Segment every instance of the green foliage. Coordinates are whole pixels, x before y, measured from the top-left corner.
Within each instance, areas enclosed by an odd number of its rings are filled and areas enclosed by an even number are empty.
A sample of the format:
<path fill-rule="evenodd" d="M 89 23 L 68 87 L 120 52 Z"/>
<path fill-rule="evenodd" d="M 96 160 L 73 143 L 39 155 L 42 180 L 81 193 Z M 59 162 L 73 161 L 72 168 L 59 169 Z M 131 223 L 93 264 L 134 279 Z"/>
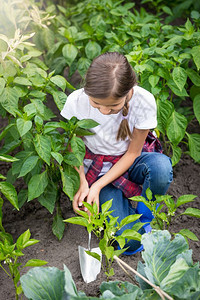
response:
<path fill-rule="evenodd" d="M 51 6 L 48 12 L 54 14 L 56 9 L 58 13 L 52 21 L 50 30 L 55 36 L 55 43 L 53 47 L 45 43 L 44 35 L 42 31 L 34 36 L 34 40 L 38 48 L 48 53 L 44 55 L 45 63 L 57 74 L 61 74 L 65 67 L 69 67 L 70 76 L 76 71 L 84 78 L 86 71 L 94 57 L 107 51 L 118 51 L 126 56 L 138 75 L 140 85 L 154 94 L 158 108 L 158 122 L 157 133 L 161 135 L 166 153 L 172 155 L 172 161 L 173 165 L 177 164 L 182 154 L 181 143 L 187 144 L 189 149 L 188 153 L 196 162 L 200 162 L 198 147 L 199 143 L 199 134 L 191 139 L 187 130 L 189 123 L 196 117 L 199 122 L 199 101 L 198 92 L 194 92 L 200 85 L 199 41 L 200 41 L 198 5 L 192 0 L 176 3 L 172 2 L 173 9 L 171 10 L 168 2 L 159 0 L 151 1 L 142 1 L 147 5 L 152 5 L 160 11 L 165 12 L 171 17 L 190 9 L 194 9 L 184 25 L 176 26 L 168 25 L 170 18 L 162 18 L 161 14 L 153 15 L 149 13 L 143 8 L 139 10 L 134 9 L 134 3 L 124 3 L 120 1 L 106 0 L 102 1 L 86 0 L 70 7 L 56 6 Z M 190 97 L 193 102 L 185 106 L 184 101 Z"/>
<path fill-rule="evenodd" d="M 136 196 L 129 199 L 139 202 L 143 202 L 150 210 L 155 218 L 151 222 L 152 228 L 164 230 L 166 229 L 169 230 L 175 219 L 184 215 L 200 218 L 200 210 L 196 208 L 190 208 L 192 207 L 187 208 L 183 213 L 179 213 L 179 207 L 185 204 L 193 201 L 197 197 L 194 195 L 182 195 L 175 201 L 172 196 L 168 195 L 155 195 L 155 198 L 152 197 L 152 193 L 148 187 L 146 193 L 148 200 L 141 196 Z M 199 241 L 196 235 L 188 229 L 181 229 L 179 234 L 183 235 L 186 239 L 188 238 L 195 241 Z M 176 235 L 178 233 L 172 233 Z"/>
<path fill-rule="evenodd" d="M 198 299 L 200 295 L 200 282 L 199 263 L 193 264 L 192 257 L 192 250 L 189 250 L 188 245 L 182 236 L 178 235 L 172 240 L 168 231 L 155 230 L 151 233 L 145 234 L 141 237 L 144 248 L 142 255 L 144 262 L 139 261 L 137 271 L 142 275 L 149 280 L 151 284 L 155 284 L 159 287 L 174 299 Z M 78 292 L 75 284 L 67 267 L 64 264 L 64 271 L 60 271 L 59 269 L 50 267 L 47 268 L 39 267 L 32 269 L 24 275 L 20 279 L 25 296 L 29 299 L 37 300 L 38 299 L 46 299 L 48 294 L 48 299 L 80 299 L 84 300 L 91 299 L 127 299 L 138 300 L 142 299 L 146 300 L 161 299 L 153 288 L 138 276 L 136 278 L 139 283 L 140 287 L 134 285 L 129 282 L 117 281 L 103 282 L 100 287 L 101 294 L 99 298 L 95 297 L 88 297 L 83 293 Z M 53 289 L 58 292 L 53 295 Z M 166 297 L 168 300 L 172 298 Z"/>
<path fill-rule="evenodd" d="M 34 30 L 38 30 L 37 26 L 48 29 L 44 23 L 53 18 L 47 15 L 43 18 L 38 8 L 32 4 L 23 12 L 24 5 L 23 1 L 14 2 L 9 0 L 8 4 L 4 3 L 3 9 L 8 13 L 8 7 L 13 11 L 11 23 L 15 25 L 12 29 L 9 36 L 0 33 L 0 41 L 4 51 L 1 52 L 0 59 L 0 114 L 4 117 L 8 117 L 8 125 L 1 129 L 0 140 L 3 141 L 0 155 L 4 155 L 4 159 L 9 161 L 9 156 L 5 156 L 13 151 L 17 152 L 15 160 L 10 171 L 9 182 L 0 182 L 0 190 L 18 210 L 26 201 L 30 201 L 36 198 L 44 206 L 53 214 L 55 206 L 57 210 L 53 222 L 53 232 L 61 240 L 64 230 L 64 224 L 62 221 L 62 213 L 59 207 L 59 198 L 62 191 L 72 200 L 79 186 L 79 175 L 74 166 L 78 167 L 82 164 L 85 153 L 85 147 L 83 142 L 77 135 L 82 136 L 86 134 L 93 134 L 89 129 L 99 124 L 91 120 L 82 120 L 78 126 L 78 119 L 73 118 L 66 123 L 61 121 L 57 122 L 52 120 L 56 117 L 48 106 L 47 101 L 52 96 L 58 109 L 62 109 L 67 98 L 65 93 L 66 89 L 74 90 L 74 88 L 65 78 L 59 75 L 54 75 L 55 72 L 48 72 L 48 68 L 41 59 L 42 52 L 36 49 L 34 44 L 27 41 L 33 37 L 34 33 L 22 34 L 20 27 L 25 31 L 26 27 L 22 27 L 23 21 L 27 20 L 27 25 L 34 24 Z M 24 181 L 27 186 L 28 192 L 24 190 L 19 193 L 20 199 L 19 207 L 18 208 L 17 195 L 11 184 L 19 177 L 23 177 Z M 20 23 L 18 18 L 21 11 L 21 16 Z M 18 10 L 14 11 L 15 6 L 17 5 Z M 31 14 L 27 16 L 28 11 Z"/>
<path fill-rule="evenodd" d="M 2 222 L 3 217 L 2 210 L 3 204 L 3 200 L 0 196 L 0 266 L 3 270 L 13 282 L 15 289 L 15 295 L 17 300 L 19 296 L 22 292 L 22 289 L 19 283 L 20 277 L 20 272 L 22 268 L 26 267 L 32 267 L 45 265 L 48 262 L 37 259 L 31 259 L 22 267 L 22 263 L 19 263 L 18 260 L 19 257 L 24 255 L 22 251 L 25 248 L 35 244 L 40 241 L 30 238 L 31 236 L 29 229 L 18 237 L 16 243 L 13 242 L 13 238 L 11 234 L 7 233 L 4 228 Z M 0 181 L 0 191 L 4 196 L 13 205 L 15 209 L 19 210 L 18 198 L 17 193 L 13 185 L 5 181 Z M 7 155 L 1 155 L 0 158 L 1 161 L 14 162 L 18 161 L 18 159 L 14 157 Z M 6 180 L 6 177 L 1 175 L 0 179 Z"/>
<path fill-rule="evenodd" d="M 30 238 L 31 236 L 29 229 L 28 230 L 21 234 L 18 238 L 15 244 L 13 240 L 12 236 L 4 231 L 4 230 L 0 232 L 0 266 L 3 270 L 13 282 L 15 289 L 15 295 L 16 299 L 19 299 L 19 296 L 22 292 L 22 288 L 20 283 L 19 285 L 20 276 L 20 272 L 23 268 L 28 267 L 32 267 L 41 266 L 47 264 L 47 262 L 42 260 L 36 259 L 30 259 L 23 267 L 21 262 L 19 264 L 18 259 L 19 257 L 24 255 L 22 251 L 24 249 L 39 242 L 38 240 L 32 239 Z"/>
<path fill-rule="evenodd" d="M 21 147 L 25 150 L 19 151 L 16 155 L 16 161 L 13 162 L 11 170 L 12 176 L 16 177 L 23 177 L 28 189 L 28 194 L 25 195 L 27 202 L 37 198 L 40 203 L 48 209 L 52 215 L 55 205 L 59 211 L 54 218 L 53 225 L 53 233 L 61 240 L 64 230 L 64 224 L 62 221 L 62 213 L 59 207 L 59 201 L 61 190 L 72 200 L 80 184 L 79 173 L 74 169 L 74 165 L 78 167 L 82 164 L 85 153 L 85 147 L 82 139 L 76 136 L 76 132 L 81 132 L 85 134 L 92 133 L 86 130 L 98 125 L 93 120 L 85 120 L 79 121 L 74 117 L 66 123 L 62 121 L 58 122 L 50 122 L 42 123 L 46 120 L 34 110 L 31 113 L 29 119 L 32 125 L 28 132 L 24 136 L 20 134 L 18 123 L 19 117 L 12 121 L 12 127 L 5 128 L 2 134 L 6 131 L 5 136 L 5 144 L 1 151 L 5 151 L 6 147 L 8 147 L 10 143 L 9 135 L 12 135 L 12 139 L 16 139 L 20 141 Z M 10 183 L 3 181 L 0 185 L 1 192 L 5 194 L 7 190 L 12 188 Z M 17 195 L 11 197 L 10 193 L 9 201 L 14 204 L 14 200 Z M 37 117 L 43 121 L 39 124 Z M 31 110 L 30 104 L 27 104 L 24 109 L 28 106 Z"/>
<path fill-rule="evenodd" d="M 141 235 L 137 232 L 143 225 L 143 223 L 138 222 L 133 225 L 132 229 L 124 230 L 122 234 L 118 236 L 117 232 L 126 225 L 138 220 L 142 216 L 137 214 L 128 216 L 119 223 L 117 221 L 118 217 L 114 217 L 111 215 L 112 211 L 110 209 L 112 205 L 112 200 L 109 200 L 102 205 L 100 213 L 97 212 L 97 208 L 96 203 L 92 206 L 84 201 L 84 206 L 88 209 L 89 215 L 84 211 L 79 211 L 80 216 L 73 217 L 63 221 L 70 223 L 80 225 L 86 227 L 89 233 L 93 232 L 97 236 L 99 240 L 99 246 L 102 253 L 106 257 L 105 267 L 102 263 L 102 267 L 107 277 L 108 278 L 114 275 L 114 270 L 112 267 L 113 259 L 114 255 L 118 256 L 128 248 L 124 248 L 126 242 L 132 239 L 139 241 L 141 240 Z M 94 257 L 100 261 L 99 255 L 89 251 L 87 251 L 88 254 Z M 114 243 L 117 242 L 120 246 L 121 250 L 115 250 Z"/>

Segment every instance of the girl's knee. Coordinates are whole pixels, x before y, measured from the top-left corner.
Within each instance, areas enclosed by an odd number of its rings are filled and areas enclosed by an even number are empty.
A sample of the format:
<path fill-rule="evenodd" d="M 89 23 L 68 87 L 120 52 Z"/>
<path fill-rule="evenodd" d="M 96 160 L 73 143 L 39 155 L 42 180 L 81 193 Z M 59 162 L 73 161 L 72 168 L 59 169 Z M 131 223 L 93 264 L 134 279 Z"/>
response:
<path fill-rule="evenodd" d="M 163 154 L 160 154 L 156 156 L 156 171 L 154 171 L 154 175 L 155 179 L 156 180 L 158 185 L 163 186 L 167 185 L 171 183 L 173 179 L 173 172 L 171 160 L 169 157 Z"/>

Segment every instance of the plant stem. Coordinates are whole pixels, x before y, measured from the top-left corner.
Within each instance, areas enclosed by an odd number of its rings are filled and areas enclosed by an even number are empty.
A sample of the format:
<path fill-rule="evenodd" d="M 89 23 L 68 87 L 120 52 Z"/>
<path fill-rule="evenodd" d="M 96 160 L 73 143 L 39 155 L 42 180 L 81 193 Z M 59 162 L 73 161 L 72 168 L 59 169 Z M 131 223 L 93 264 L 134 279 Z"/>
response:
<path fill-rule="evenodd" d="M 0 264 L 0 266 L 9 277 L 11 278 L 10 274 L 6 271 L 4 267 Z"/>
<path fill-rule="evenodd" d="M 163 291 L 160 287 L 153 284 L 146 278 L 143 276 L 138 272 L 132 268 L 130 266 L 120 259 L 115 255 L 114 254 L 114 259 L 116 260 L 120 267 L 121 267 L 120 262 L 123 265 L 135 274 L 146 282 L 155 289 L 155 290 L 163 300 L 165 300 L 165 297 L 170 300 L 173 300 L 173 298 Z"/>

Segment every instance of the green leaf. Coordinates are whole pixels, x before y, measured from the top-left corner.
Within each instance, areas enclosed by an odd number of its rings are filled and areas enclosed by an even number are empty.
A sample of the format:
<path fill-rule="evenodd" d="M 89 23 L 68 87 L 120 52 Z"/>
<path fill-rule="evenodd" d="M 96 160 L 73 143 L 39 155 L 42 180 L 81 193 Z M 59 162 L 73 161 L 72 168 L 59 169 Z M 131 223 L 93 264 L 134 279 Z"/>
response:
<path fill-rule="evenodd" d="M 51 152 L 51 156 L 61 165 L 63 160 L 63 156 L 58 152 Z"/>
<path fill-rule="evenodd" d="M 169 15 L 173 16 L 173 14 L 172 10 L 168 7 L 167 6 L 163 6 L 161 7 L 163 11 Z"/>
<path fill-rule="evenodd" d="M 102 204 L 101 209 L 102 214 L 106 214 L 104 213 L 106 212 L 111 208 L 113 199 L 109 200 Z"/>
<path fill-rule="evenodd" d="M 195 134 L 197 133 L 191 134 L 186 133 L 188 138 L 189 149 L 189 153 L 192 158 L 197 162 L 200 163 L 200 150 L 199 152 L 200 146 L 200 134 Z"/>
<path fill-rule="evenodd" d="M 151 192 L 150 188 L 147 188 L 146 193 L 146 197 L 147 195 L 148 200 L 152 200 L 153 196 L 152 192 Z"/>
<path fill-rule="evenodd" d="M 67 95 L 64 93 L 60 91 L 57 91 L 52 93 L 55 103 L 57 107 L 60 111 L 62 110 L 67 99 Z"/>
<path fill-rule="evenodd" d="M 21 189 L 19 193 L 18 194 L 18 198 L 19 208 L 21 208 L 27 200 L 28 198 L 28 190 L 26 189 Z"/>
<path fill-rule="evenodd" d="M 32 90 L 29 94 L 29 96 L 32 96 L 34 98 L 45 98 L 46 97 L 46 93 L 43 92 L 38 90 Z"/>
<path fill-rule="evenodd" d="M 65 78 L 59 75 L 57 75 L 50 78 L 51 83 L 52 82 L 63 90 L 63 92 L 65 91 L 66 87 L 66 82 L 67 82 Z"/>
<path fill-rule="evenodd" d="M 191 208 L 187 208 L 184 213 L 180 214 L 182 215 L 186 215 L 194 217 L 200 218 L 200 210 L 196 208 L 193 208 L 189 207 Z"/>
<path fill-rule="evenodd" d="M 32 125 L 32 121 L 27 121 L 21 118 L 18 118 L 16 122 L 18 131 L 21 137 L 24 135 L 31 129 Z"/>
<path fill-rule="evenodd" d="M 18 109 L 18 103 L 19 97 L 15 90 L 13 88 L 9 87 L 5 87 L 1 95 L 0 99 L 0 103 L 6 111 L 13 115 L 14 117 L 16 116 L 16 112 Z"/>
<path fill-rule="evenodd" d="M 70 295 L 70 296 L 74 296 L 74 297 L 78 296 L 78 294 L 76 286 L 72 278 L 72 276 L 68 268 L 64 265 L 64 271 L 65 285 L 65 289 L 66 293 Z"/>
<path fill-rule="evenodd" d="M 48 181 L 48 184 L 43 194 L 38 197 L 38 202 L 43 206 L 52 214 L 54 210 L 56 201 L 56 199 L 57 201 L 58 191 L 56 183 L 57 182 L 53 183 L 52 181 Z"/>
<path fill-rule="evenodd" d="M 23 266 L 26 267 L 37 267 L 42 266 L 47 264 L 48 262 L 43 260 L 37 259 L 31 259 Z"/>
<path fill-rule="evenodd" d="M 130 240 L 134 240 L 141 241 L 141 234 L 140 234 L 134 230 L 130 229 L 126 229 L 126 231 L 125 229 L 121 235 L 121 237 L 122 237 L 126 238 Z"/>
<path fill-rule="evenodd" d="M 182 152 L 181 148 L 172 144 L 171 145 L 173 153 L 172 157 L 171 158 L 172 162 L 172 166 L 175 166 L 179 161 L 181 157 Z"/>
<path fill-rule="evenodd" d="M 186 203 L 192 202 L 197 196 L 195 195 L 190 194 L 186 195 L 183 195 L 178 198 L 176 203 L 176 207 L 178 207 Z"/>
<path fill-rule="evenodd" d="M 152 87 L 154 87 L 158 84 L 160 77 L 156 75 L 150 75 L 149 78 L 149 82 Z"/>
<path fill-rule="evenodd" d="M 104 252 L 106 256 L 107 259 L 111 259 L 113 257 L 114 253 L 114 247 L 112 246 L 107 246 L 104 250 Z"/>
<path fill-rule="evenodd" d="M 71 199 L 69 200 L 73 200 L 73 198 L 75 194 L 78 190 L 80 184 L 80 180 L 78 172 L 72 167 L 68 165 L 66 165 L 64 170 L 60 169 L 62 182 L 63 186 L 63 190 L 66 195 Z"/>
<path fill-rule="evenodd" d="M 167 275 L 162 282 L 161 287 L 169 286 L 175 281 L 179 280 L 189 268 L 188 264 L 186 262 L 183 258 L 179 257 L 171 267 L 168 274 Z"/>
<path fill-rule="evenodd" d="M 176 145 L 183 139 L 187 125 L 187 119 L 182 115 L 175 111 L 173 111 L 173 112 L 168 120 L 167 125 L 167 135 L 169 139 L 172 143 Z"/>
<path fill-rule="evenodd" d="M 189 96 L 185 88 L 183 87 L 181 91 L 177 85 L 176 85 L 175 81 L 174 81 L 170 79 L 168 79 L 167 82 L 168 87 L 169 87 L 174 94 L 180 97 L 187 97 Z"/>
<path fill-rule="evenodd" d="M 91 63 L 92 62 L 88 59 L 84 57 L 81 57 L 78 61 L 78 70 L 81 76 L 84 77 Z"/>
<path fill-rule="evenodd" d="M 69 218 L 63 221 L 66 222 L 73 224 L 80 225 L 86 227 L 87 227 L 89 223 L 88 220 L 87 220 L 83 217 L 73 217 Z"/>
<path fill-rule="evenodd" d="M 17 193 L 13 185 L 7 182 L 0 182 L 0 190 L 1 192 L 9 201 L 18 211 L 19 209 L 18 204 L 18 200 Z"/>
<path fill-rule="evenodd" d="M 175 263 L 177 255 L 181 254 L 188 249 L 188 245 L 184 237 L 180 235 L 176 235 L 174 239 L 172 240 L 169 232 L 165 230 L 155 230 L 150 235 L 146 234 L 142 235 L 141 243 L 143 244 L 144 250 L 142 253 L 142 257 L 145 262 L 145 270 L 146 276 L 153 284 L 160 285 L 163 280 L 169 272 L 171 266 Z"/>
<path fill-rule="evenodd" d="M 98 254 L 94 252 L 89 251 L 85 251 L 86 253 L 96 259 L 100 262 L 101 262 L 101 256 Z"/>
<path fill-rule="evenodd" d="M 199 46 L 194 46 L 191 51 L 192 56 L 193 56 L 194 62 L 196 65 L 198 71 L 200 68 L 200 55 L 199 57 L 200 50 L 200 46 L 198 45 Z"/>
<path fill-rule="evenodd" d="M 30 180 L 28 184 L 28 201 L 30 201 L 38 197 L 43 193 L 44 193 L 46 186 L 47 188 L 48 182 L 48 178 L 47 171 L 42 172 L 44 173 L 34 175 Z"/>
<path fill-rule="evenodd" d="M 175 296 L 172 298 L 177 299 L 198 299 L 200 294 L 199 290 L 200 286 L 199 281 L 200 283 L 199 265 L 197 264 L 192 267 L 188 268 L 182 275 L 183 276 L 178 277 L 174 276 L 174 280 L 171 280 L 171 284 L 165 287 L 165 291 L 169 294 Z M 177 268 L 174 268 L 175 273 Z M 182 265 L 182 263 L 180 260 L 180 265 Z"/>
<path fill-rule="evenodd" d="M 49 136 L 45 136 L 38 134 L 36 134 L 34 139 L 34 143 L 35 149 L 37 153 L 43 161 L 44 160 L 50 167 L 51 150 L 51 141 Z"/>
<path fill-rule="evenodd" d="M 0 96 L 5 86 L 6 82 L 3 78 L 0 78 Z"/>
<path fill-rule="evenodd" d="M 34 119 L 34 121 L 36 125 L 37 130 L 40 131 L 42 129 L 43 125 L 43 120 L 40 116 L 36 115 Z"/>
<path fill-rule="evenodd" d="M 85 129 L 90 129 L 99 125 L 100 124 L 95 121 L 91 119 L 85 119 L 78 121 L 76 124 L 77 126 L 82 128 Z"/>
<path fill-rule="evenodd" d="M 65 281 L 64 276 L 64 272 L 54 267 L 35 267 L 28 271 L 25 275 L 21 276 L 20 281 L 21 282 L 23 291 L 26 297 L 29 299 L 39 300 L 44 299 L 58 300 L 62 299 L 63 294 L 64 290 Z"/>
<path fill-rule="evenodd" d="M 68 151 L 64 157 L 64 162 L 69 165 L 74 166 L 80 167 L 78 166 L 80 166 L 80 162 L 79 161 L 74 154 L 75 153 L 69 152 Z"/>
<path fill-rule="evenodd" d="M 37 156 L 31 156 L 27 158 L 23 164 L 18 177 L 22 177 L 24 176 L 33 170 L 33 169 L 36 165 L 38 161 L 39 157 Z"/>
<path fill-rule="evenodd" d="M 195 234 L 188 229 L 181 229 L 179 232 L 179 234 L 183 235 L 185 237 L 190 239 L 194 241 L 199 241 L 199 240 Z"/>
<path fill-rule="evenodd" d="M 11 162 L 18 161 L 18 159 L 9 155 L 0 155 L 0 161 Z"/>
<path fill-rule="evenodd" d="M 63 219 L 60 212 L 56 212 L 58 213 L 54 216 L 52 228 L 53 234 L 59 239 L 57 240 L 61 240 L 63 236 L 65 227 L 65 223 L 64 225 Z"/>
<path fill-rule="evenodd" d="M 74 132 L 76 135 L 76 136 L 80 137 L 85 136 L 94 135 L 96 134 L 92 132 L 85 129 L 79 128 L 80 127 L 76 128 Z"/>
<path fill-rule="evenodd" d="M 146 202 L 146 199 L 142 196 L 135 196 L 128 199 L 139 202 Z"/>
<path fill-rule="evenodd" d="M 195 86 L 200 86 L 200 76 L 195 70 L 191 69 L 187 68 L 189 69 L 186 69 L 186 72 L 188 76 Z"/>
<path fill-rule="evenodd" d="M 85 145 L 82 139 L 78 137 L 77 137 L 74 135 L 71 140 L 70 143 L 72 151 L 75 156 L 78 160 L 80 164 L 80 166 L 83 162 L 83 161 L 85 154 Z"/>
<path fill-rule="evenodd" d="M 157 102 L 157 106 L 158 122 L 157 129 L 163 134 L 165 134 L 167 122 L 172 113 L 174 109 L 174 107 L 173 103 L 167 100 L 166 101 L 158 100 Z"/>
<path fill-rule="evenodd" d="M 172 76 L 174 81 L 178 87 L 180 91 L 182 91 L 185 85 L 187 78 L 187 74 L 185 70 L 181 67 L 176 67 L 173 69 Z"/>
<path fill-rule="evenodd" d="M 87 58 L 91 59 L 92 60 L 97 56 L 101 54 L 101 48 L 99 44 L 93 41 L 89 41 L 86 45 L 85 47 L 85 51 Z"/>
<path fill-rule="evenodd" d="M 21 85 L 30 86 L 31 84 L 31 83 L 27 78 L 23 77 L 15 77 L 14 81 L 13 82 L 13 83 Z"/>
<path fill-rule="evenodd" d="M 24 245 L 30 240 L 31 234 L 29 228 L 28 230 L 21 234 L 18 238 L 16 243 L 17 249 L 21 250 L 22 248 L 23 250 Z"/>
<path fill-rule="evenodd" d="M 68 44 L 64 46 L 62 50 L 63 55 L 66 60 L 67 63 L 70 67 L 71 65 L 74 61 L 78 53 L 78 51 L 76 47 L 72 44 Z"/>
<path fill-rule="evenodd" d="M 132 283 L 125 281 L 120 281 L 114 280 L 116 281 L 102 282 L 100 286 L 100 291 L 103 297 L 103 299 L 111 299 L 113 298 L 117 300 L 123 299 L 121 300 L 131 300 L 144 299 L 142 290 L 137 286 L 132 284 Z M 107 292 L 111 292 L 107 295 L 110 297 L 106 297 Z"/>
<path fill-rule="evenodd" d="M 130 215 L 126 217 L 121 221 L 119 226 L 120 228 L 139 219 L 141 216 L 142 215 L 136 214 L 132 215 Z"/>
<path fill-rule="evenodd" d="M 193 107 L 194 113 L 200 125 L 200 94 L 198 95 L 196 95 L 193 102 Z"/>
<path fill-rule="evenodd" d="M 36 109 L 38 115 L 42 117 L 43 120 L 50 120 L 50 119 L 55 117 L 55 116 L 49 108 L 45 105 L 43 103 L 40 99 L 31 99 L 31 101 L 34 105 Z"/>

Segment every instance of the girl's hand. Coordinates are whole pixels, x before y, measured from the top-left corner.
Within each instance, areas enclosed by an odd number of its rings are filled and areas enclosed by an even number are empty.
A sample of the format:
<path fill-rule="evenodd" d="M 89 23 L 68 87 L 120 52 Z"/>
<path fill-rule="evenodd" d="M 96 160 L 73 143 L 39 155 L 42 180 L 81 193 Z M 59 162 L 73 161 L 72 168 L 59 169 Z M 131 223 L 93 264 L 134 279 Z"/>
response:
<path fill-rule="evenodd" d="M 97 184 L 94 183 L 90 188 L 89 191 L 87 198 L 87 204 L 88 202 L 91 206 L 92 205 L 96 202 L 98 210 L 99 213 L 99 194 L 101 189 L 99 188 Z"/>
<path fill-rule="evenodd" d="M 81 182 L 79 189 L 75 195 L 73 201 L 73 210 L 77 213 L 79 212 L 77 211 L 83 210 L 83 201 L 87 198 L 89 191 L 89 186 L 87 181 L 85 180 Z"/>

